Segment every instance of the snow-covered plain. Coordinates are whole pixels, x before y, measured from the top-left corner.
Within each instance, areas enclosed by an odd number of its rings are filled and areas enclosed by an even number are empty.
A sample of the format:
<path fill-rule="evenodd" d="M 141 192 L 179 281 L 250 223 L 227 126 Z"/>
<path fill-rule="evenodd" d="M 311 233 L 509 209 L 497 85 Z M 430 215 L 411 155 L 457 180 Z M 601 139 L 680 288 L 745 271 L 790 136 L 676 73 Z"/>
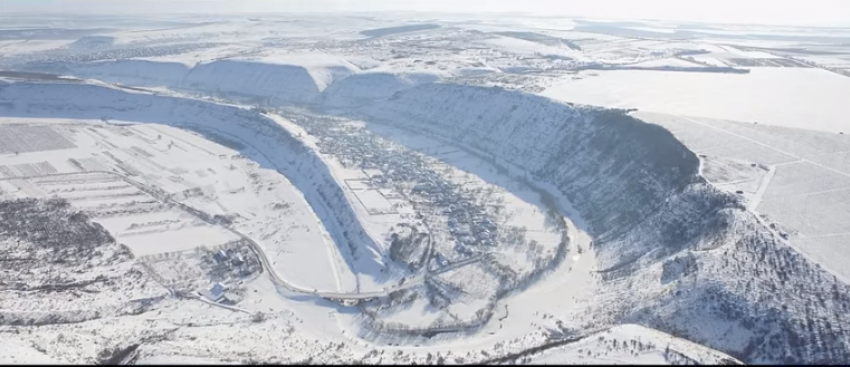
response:
<path fill-rule="evenodd" d="M 132 363 L 256 362 L 467 363 L 710 363 L 729 362 L 786 363 L 847 360 L 848 324 L 842 316 L 850 297 L 840 264 L 846 202 L 834 198 L 845 191 L 840 109 L 849 93 L 837 64 L 808 67 L 765 42 L 738 39 L 734 30 L 713 33 L 712 39 L 681 39 L 679 31 L 653 32 L 658 23 L 602 35 L 585 23 L 448 19 L 427 23 L 356 17 L 317 19 L 297 18 L 220 19 L 187 27 L 89 32 L 72 42 L 17 49 L 0 59 L 2 69 L 70 75 L 90 80 L 61 82 L 38 74 L 0 73 L 0 193 L 6 199 L 62 197 L 124 245 L 107 270 L 99 266 L 82 273 L 91 278 L 100 273 L 125 282 L 86 298 L 99 312 L 82 312 L 86 304 L 61 295 L 20 292 L 4 305 L 0 336 L 22 346 L 3 358 L 81 362 L 105 361 L 126 350 Z M 204 250 L 249 247 L 263 269 L 226 284 L 233 307 L 199 300 L 188 291 L 203 286 L 214 271 Z M 577 102 L 651 110 L 673 94 L 677 103 L 656 110 L 695 117 L 623 112 L 557 102 L 531 93 Z M 800 125 L 830 132 L 797 131 L 804 140 L 789 141 L 790 132 L 765 125 Z M 46 298 L 33 327 L 21 311 Z M 597 99 L 600 84 L 618 87 L 610 100 Z M 43 278 L 27 277 L 28 287 L 45 287 Z M 55 317 L 74 319 L 74 324 L 52 323 Z M 634 32 L 652 32 L 652 38 L 633 37 Z"/>
<path fill-rule="evenodd" d="M 850 78 L 819 69 L 801 68 L 753 68 L 748 75 L 726 74 L 691 73 L 660 71 L 632 71 L 628 70 L 600 72 L 596 76 L 556 85 L 546 90 L 542 95 L 564 101 L 618 108 L 636 108 L 642 111 L 666 113 L 675 115 L 696 116 L 747 122 L 754 121 L 777 126 L 803 128 L 837 133 L 847 129 L 846 110 L 850 102 Z"/>
<path fill-rule="evenodd" d="M 638 112 L 636 116 L 669 129 L 690 148 L 701 155 L 703 174 L 718 187 L 732 192 L 743 191 L 752 210 L 759 213 L 779 231 L 788 235 L 792 245 L 843 279 L 850 279 L 850 273 L 845 265 L 850 257 L 847 247 L 840 244 L 846 238 L 848 216 L 846 194 L 850 187 L 850 166 L 846 157 L 850 144 L 848 135 L 711 119 Z"/>

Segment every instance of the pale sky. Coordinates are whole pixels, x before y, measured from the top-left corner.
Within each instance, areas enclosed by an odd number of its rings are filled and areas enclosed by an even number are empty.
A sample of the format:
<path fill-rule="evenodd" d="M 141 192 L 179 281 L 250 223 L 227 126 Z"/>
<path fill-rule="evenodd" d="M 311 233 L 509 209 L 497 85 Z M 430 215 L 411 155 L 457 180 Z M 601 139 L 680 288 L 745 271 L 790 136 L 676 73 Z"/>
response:
<path fill-rule="evenodd" d="M 850 26 L 850 0 L 0 0 L 0 13 L 27 11 L 124 14 L 159 13 L 255 12 L 259 13 L 282 12 L 361 11 L 417 11 L 440 12 L 522 12 L 606 19 L 651 19 L 697 21 L 702 22 L 775 24 L 829 26 Z"/>

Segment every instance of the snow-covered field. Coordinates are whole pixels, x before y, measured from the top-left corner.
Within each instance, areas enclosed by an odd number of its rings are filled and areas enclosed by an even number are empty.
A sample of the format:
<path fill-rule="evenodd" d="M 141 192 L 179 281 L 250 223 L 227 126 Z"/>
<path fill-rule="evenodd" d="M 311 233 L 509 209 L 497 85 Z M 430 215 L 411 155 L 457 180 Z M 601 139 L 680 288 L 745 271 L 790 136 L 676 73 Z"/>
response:
<path fill-rule="evenodd" d="M 235 230 L 243 230 L 267 252 L 276 271 L 293 284 L 305 289 L 338 290 L 335 253 L 324 250 L 331 245 L 320 223 L 300 195 L 282 175 L 239 156 L 238 151 L 213 142 L 193 133 L 161 125 L 113 126 L 100 121 L 39 119 L 12 119 L 4 121 L 8 137 L 26 128 L 41 127 L 73 142 L 74 148 L 62 150 L 63 154 L 45 156 L 45 151 L 13 155 L 3 161 L 5 167 L 17 168 L 8 179 L 9 194 L 15 197 L 61 197 L 89 214 L 138 257 L 191 250 L 202 247 L 213 248 L 239 240 L 240 236 L 219 225 L 212 224 L 193 213 L 162 200 L 166 198 L 213 216 L 232 217 Z M 20 172 L 30 166 L 35 173 L 40 165 L 55 168 L 43 173 L 51 176 L 40 177 Z M 148 186 L 155 187 L 154 196 L 143 189 Z M 24 175 L 21 180 L 12 179 Z"/>
<path fill-rule="evenodd" d="M 687 364 L 691 361 L 709 364 L 725 364 L 728 357 L 709 351 L 694 343 L 636 325 L 621 325 L 597 334 L 592 334 L 581 340 L 563 347 L 551 349 L 523 361 L 528 364 L 596 364 L 600 363 L 617 364 Z"/>
<path fill-rule="evenodd" d="M 845 34 L 646 22 L 642 25 L 537 19 L 437 17 L 423 23 L 388 14 L 372 17 L 265 16 L 250 19 L 96 20 L 115 28 L 91 30 L 69 20 L 61 40 L 49 31 L 3 30 L 0 54 L 0 247 L 4 251 L 0 324 L 1 361 L 90 363 L 123 360 L 133 363 L 637 363 L 805 363 L 842 361 L 850 357 L 850 324 L 841 316 L 850 306 L 846 269 L 848 166 L 844 114 L 850 83 L 843 69 Z M 210 282 L 222 283 L 226 302 L 212 302 Z M 632 113 L 571 103 L 639 109 Z M 67 236 L 73 247 L 56 246 Z M 56 79 L 52 73 L 85 79 Z"/>
<path fill-rule="evenodd" d="M 843 279 L 850 279 L 850 273 L 845 265 L 850 258 L 850 249 L 841 244 L 847 237 L 847 224 L 850 219 L 846 194 L 850 188 L 850 164 L 846 153 L 850 148 L 850 135 L 702 118 L 673 116 L 662 114 L 638 112 L 634 115 L 646 121 L 663 126 L 671 131 L 688 146 L 701 156 L 703 175 L 716 186 L 731 192 L 742 191 L 751 209 L 759 213 L 781 233 L 785 233 L 793 246 Z"/>
<path fill-rule="evenodd" d="M 642 111 L 760 123 L 778 126 L 809 129 L 837 133 L 848 128 L 844 115 L 850 102 L 850 78 L 819 69 L 807 68 L 754 68 L 747 74 L 719 74 L 658 71 L 632 71 L 628 70 L 596 72 L 598 75 L 553 86 L 541 94 L 562 101 L 618 108 L 636 108 Z"/>

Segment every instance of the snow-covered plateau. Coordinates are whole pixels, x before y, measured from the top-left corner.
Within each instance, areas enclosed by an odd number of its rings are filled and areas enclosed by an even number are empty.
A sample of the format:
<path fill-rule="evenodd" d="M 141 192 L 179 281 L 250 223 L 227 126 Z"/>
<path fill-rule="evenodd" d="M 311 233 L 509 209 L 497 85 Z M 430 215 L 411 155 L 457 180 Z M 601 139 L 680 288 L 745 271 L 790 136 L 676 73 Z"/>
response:
<path fill-rule="evenodd" d="M 510 22 L 489 18 L 437 17 L 425 22 L 389 14 L 374 17 L 326 16 L 150 20 L 97 20 L 113 26 L 92 30 L 70 16 L 60 30 L 0 29 L 0 344 L 0 363 L 202 363 L 631 364 L 839 363 L 850 359 L 850 277 L 846 241 L 850 232 L 850 145 L 842 108 L 850 105 L 848 32 L 812 33 L 802 29 L 760 29 L 755 33 L 724 26 L 619 23 L 525 18 Z"/>

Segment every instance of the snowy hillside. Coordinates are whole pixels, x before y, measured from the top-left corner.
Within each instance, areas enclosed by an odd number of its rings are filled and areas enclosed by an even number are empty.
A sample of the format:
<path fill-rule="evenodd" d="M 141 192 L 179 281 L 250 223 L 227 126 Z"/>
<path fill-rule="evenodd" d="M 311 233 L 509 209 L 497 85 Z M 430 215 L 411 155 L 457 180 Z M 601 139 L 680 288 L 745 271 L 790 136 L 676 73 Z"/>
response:
<path fill-rule="evenodd" d="M 0 345 L 0 362 L 132 363 L 591 364 L 789 364 L 840 363 L 850 358 L 850 285 L 846 266 L 850 191 L 850 144 L 841 121 L 850 72 L 847 30 L 769 29 L 652 22 L 602 22 L 518 16 L 470 18 L 466 16 L 371 14 L 309 15 L 255 14 L 248 16 L 190 16 L 167 20 L 90 19 L 97 29 L 80 19 L 7 19 L 22 28 L 0 30 L 0 250 Z"/>
<path fill-rule="evenodd" d="M 848 340 L 841 327 L 847 322 L 832 311 L 850 306 L 846 286 L 796 254 L 731 196 L 711 187 L 697 173 L 699 160 L 667 131 L 615 111 L 565 105 L 540 97 L 492 88 L 467 87 L 443 84 L 427 84 L 398 93 L 388 101 L 362 109 L 356 115 L 449 140 L 492 155 L 497 161 L 527 168 L 536 179 L 556 186 L 573 204 L 588 225 L 587 231 L 594 237 L 593 249 L 599 261 L 597 272 L 606 282 L 602 297 L 615 297 L 617 301 L 605 303 L 600 314 L 605 323 L 631 322 L 651 327 L 721 350 L 747 362 L 810 361 L 835 358 L 846 353 Z M 279 144 L 292 138 L 280 126 L 249 111 L 194 101 L 123 92 L 115 89 L 67 84 L 44 85 L 16 83 L 0 91 L 6 116 L 101 118 L 155 122 L 204 131 L 211 127 L 245 139 L 283 159 L 273 165 L 290 176 L 326 224 L 335 223 L 346 231 L 328 229 L 339 243 L 369 241 L 352 210 L 338 205 L 346 200 L 324 201 L 340 188 L 333 180 L 324 185 L 322 166 L 297 143 L 289 146 Z M 377 246 L 341 247 L 362 285 L 368 287 L 387 281 L 377 277 L 381 254 L 368 250 Z M 813 305 L 798 290 L 821 296 L 822 302 Z M 77 99 L 81 90 L 97 98 Z M 284 157 L 293 154 L 303 158 L 287 162 Z M 749 274 L 749 280 L 738 276 L 741 272 Z"/>
<path fill-rule="evenodd" d="M 735 364 L 739 363 L 726 356 L 689 341 L 673 337 L 663 333 L 636 325 L 621 325 L 596 334 L 592 334 L 581 340 L 562 347 L 551 349 L 519 361 L 529 364 L 597 364 L 601 363 L 620 364 L 665 364 L 678 365 L 701 364 Z"/>
<path fill-rule="evenodd" d="M 637 121 L 619 112 L 560 104 L 540 97 L 495 89 L 457 86 L 448 84 L 429 84 L 399 94 L 389 102 L 378 104 L 363 113 L 376 119 L 411 127 L 430 134 L 450 137 L 466 145 L 494 155 L 498 159 L 524 168 L 537 178 L 555 184 L 581 213 L 598 239 L 609 237 L 609 241 L 597 241 L 597 251 L 601 251 L 606 267 L 638 257 L 650 249 L 635 247 L 608 246 L 608 242 L 631 230 L 630 226 L 649 213 L 653 213 L 668 200 L 676 200 L 689 184 L 696 183 L 701 179 L 696 174 L 698 159 L 664 129 Z M 625 164 L 612 157 L 622 157 L 631 163 Z"/>
<path fill-rule="evenodd" d="M 110 83 L 118 83 L 143 87 L 151 87 L 172 86 L 184 79 L 190 70 L 191 66 L 175 62 L 167 62 L 133 59 L 123 59 L 121 60 L 107 61 L 95 63 L 82 64 L 71 68 L 75 74 L 85 77 L 95 78 Z"/>
<path fill-rule="evenodd" d="M 343 60 L 321 55 L 299 55 L 295 54 L 257 59 L 233 59 L 217 60 L 189 65 L 184 61 L 134 59 L 96 62 L 79 64 L 69 67 L 74 75 L 127 85 L 149 87 L 168 87 L 172 89 L 230 94 L 250 98 L 267 103 L 284 104 L 306 104 L 313 103 L 320 93 L 337 79 L 344 78 L 352 73 L 353 66 Z"/>
<path fill-rule="evenodd" d="M 183 84 L 195 89 L 253 96 L 265 96 L 277 102 L 282 101 L 290 101 L 300 103 L 306 103 L 317 97 L 320 92 L 318 86 L 305 68 L 291 65 L 278 65 L 263 63 L 253 63 L 235 60 L 223 60 L 199 65 L 191 70 Z"/>
<path fill-rule="evenodd" d="M 410 74 L 398 74 L 382 72 L 369 72 L 352 75 L 338 81 L 329 86 L 322 95 L 321 105 L 332 108 L 361 106 L 375 101 L 388 98 L 397 92 L 417 85 L 432 82 L 439 79 L 438 75 L 426 73 Z"/>
<path fill-rule="evenodd" d="M 430 84 L 404 91 L 389 100 L 357 112 L 378 121 L 412 129 L 427 135 L 442 136 L 492 155 L 495 159 L 527 169 L 533 176 L 556 186 L 569 199 L 587 223 L 594 239 L 593 248 L 601 262 L 598 271 L 609 285 L 607 291 L 618 300 L 606 306 L 614 320 L 633 322 L 663 330 L 721 350 L 748 362 L 816 361 L 846 354 L 850 342 L 843 326 L 847 322 L 834 311 L 850 307 L 849 287 L 798 254 L 752 214 L 734 196 L 714 188 L 698 175 L 699 159 L 667 131 L 619 112 L 568 106 L 547 99 L 498 89 L 474 88 L 443 84 Z M 799 290 L 818 295 L 820 302 L 813 305 Z"/>

